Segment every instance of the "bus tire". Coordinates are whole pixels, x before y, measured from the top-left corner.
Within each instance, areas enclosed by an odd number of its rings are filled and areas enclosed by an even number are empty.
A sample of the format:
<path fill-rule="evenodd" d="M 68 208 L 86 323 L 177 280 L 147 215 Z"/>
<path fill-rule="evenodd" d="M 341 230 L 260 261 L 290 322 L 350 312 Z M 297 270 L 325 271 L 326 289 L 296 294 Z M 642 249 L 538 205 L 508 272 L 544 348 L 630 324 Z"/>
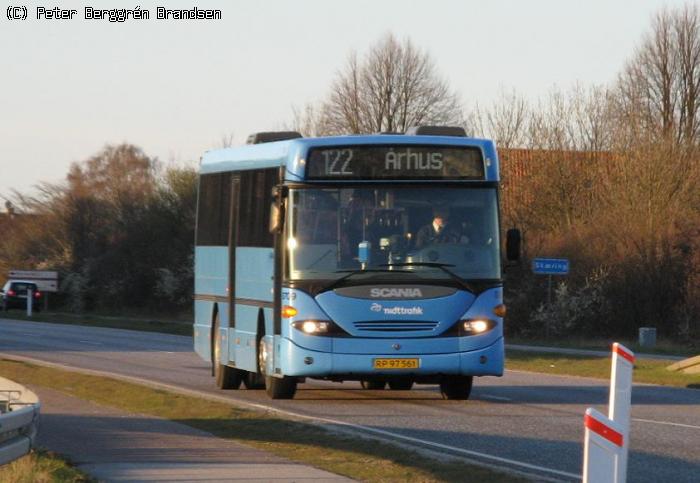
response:
<path fill-rule="evenodd" d="M 265 388 L 265 382 L 264 377 L 260 375 L 262 374 L 246 371 L 243 379 L 243 383 L 246 388 L 250 390 L 261 389 Z"/>
<path fill-rule="evenodd" d="M 243 383 L 247 389 L 264 389 L 266 386 L 266 381 L 264 371 L 264 367 L 260 366 L 263 362 L 261 357 L 263 348 L 263 344 L 262 340 L 264 335 L 264 321 L 262 311 L 258 315 L 256 346 L 257 351 L 255 356 L 257 372 L 247 372 L 245 378 L 243 379 Z"/>
<path fill-rule="evenodd" d="M 265 372 L 267 364 L 267 349 L 261 336 L 258 346 L 258 368 L 263 379 L 267 395 L 272 399 L 292 399 L 295 394 L 297 386 L 297 378 L 285 376 L 281 378 L 274 377 L 269 375 Z"/>
<path fill-rule="evenodd" d="M 386 387 L 386 382 L 384 381 L 377 381 L 363 380 L 361 381 L 360 381 L 362 388 L 368 390 L 382 390 Z"/>
<path fill-rule="evenodd" d="M 446 376 L 440 383 L 440 391 L 443 398 L 450 400 L 465 400 L 469 399 L 473 383 L 473 376 L 464 376 L 460 375 L 458 376 Z"/>
<path fill-rule="evenodd" d="M 269 376 L 265 376 L 265 382 L 266 392 L 271 399 L 293 399 L 297 388 L 297 378 L 285 376 L 280 378 Z"/>
<path fill-rule="evenodd" d="M 213 369 L 216 385 L 220 389 L 239 389 L 243 378 L 243 371 L 220 363 L 220 358 L 221 344 L 219 330 L 220 323 L 218 312 L 214 321 L 213 336 L 212 359 Z"/>
<path fill-rule="evenodd" d="M 411 380 L 400 379 L 396 380 L 389 380 L 388 385 L 391 390 L 410 390 L 413 386 L 414 382 Z"/>

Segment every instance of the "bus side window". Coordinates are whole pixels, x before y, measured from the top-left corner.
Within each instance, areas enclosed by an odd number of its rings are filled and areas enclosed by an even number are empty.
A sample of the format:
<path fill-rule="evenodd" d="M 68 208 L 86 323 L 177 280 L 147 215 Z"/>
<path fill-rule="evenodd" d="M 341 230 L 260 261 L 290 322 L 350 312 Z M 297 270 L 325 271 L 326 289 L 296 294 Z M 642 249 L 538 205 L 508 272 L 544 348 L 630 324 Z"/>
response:
<path fill-rule="evenodd" d="M 196 243 L 200 246 L 228 246 L 229 218 L 229 212 L 228 207 L 230 203 L 231 173 L 200 174 L 199 185 L 196 236 Z"/>
<path fill-rule="evenodd" d="M 240 195 L 238 217 L 239 217 L 238 246 L 257 247 L 273 248 L 274 244 L 274 236 L 269 230 L 270 205 L 273 201 L 272 189 L 277 183 L 279 171 L 275 168 L 264 169 L 241 172 Z"/>

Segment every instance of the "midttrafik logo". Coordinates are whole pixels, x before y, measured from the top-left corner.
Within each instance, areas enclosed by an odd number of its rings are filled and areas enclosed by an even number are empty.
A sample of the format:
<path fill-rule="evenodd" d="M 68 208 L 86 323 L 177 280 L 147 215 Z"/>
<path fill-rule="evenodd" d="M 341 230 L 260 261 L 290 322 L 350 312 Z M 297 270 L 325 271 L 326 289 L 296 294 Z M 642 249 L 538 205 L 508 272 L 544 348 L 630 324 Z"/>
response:
<path fill-rule="evenodd" d="M 378 303 L 373 303 L 369 308 L 374 312 L 382 312 L 386 315 L 423 315 L 423 308 L 415 306 L 413 307 L 403 307 L 399 306 L 389 307 L 384 307 Z"/>

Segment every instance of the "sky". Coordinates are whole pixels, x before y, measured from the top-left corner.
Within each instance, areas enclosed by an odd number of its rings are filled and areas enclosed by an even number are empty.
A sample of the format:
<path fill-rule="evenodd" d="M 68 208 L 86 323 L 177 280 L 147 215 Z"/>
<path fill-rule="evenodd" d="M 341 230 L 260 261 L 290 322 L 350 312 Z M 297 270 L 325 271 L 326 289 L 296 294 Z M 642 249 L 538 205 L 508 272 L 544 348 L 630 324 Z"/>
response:
<path fill-rule="evenodd" d="M 20 5 L 19 0 L 0 0 L 0 200 L 15 191 L 31 193 L 38 182 L 61 182 L 71 163 L 85 160 L 107 144 L 132 143 L 165 163 L 196 164 L 204 150 L 221 146 L 223 137 L 232 136 L 235 144 L 242 144 L 250 132 L 279 129 L 291 122 L 293 108 L 321 100 L 352 50 L 361 54 L 390 31 L 400 39 L 408 38 L 431 55 L 440 73 L 468 105 L 494 103 L 500 91 L 514 89 L 533 101 L 556 87 L 566 89 L 574 85 L 611 84 L 649 27 L 652 15 L 665 6 L 683 5 L 682 1 L 634 0 L 453 0 L 318 0 L 200 1 L 122 2 L 103 0 L 94 3 L 54 0 L 50 4 L 22 2 L 29 8 L 27 20 L 7 20 L 7 7 Z M 150 20 L 118 23 L 84 19 L 84 8 L 134 8 L 138 5 L 152 14 Z M 156 6 L 171 8 L 220 8 L 222 20 L 156 20 Z M 36 20 L 36 7 L 76 9 L 78 13 L 72 20 Z"/>

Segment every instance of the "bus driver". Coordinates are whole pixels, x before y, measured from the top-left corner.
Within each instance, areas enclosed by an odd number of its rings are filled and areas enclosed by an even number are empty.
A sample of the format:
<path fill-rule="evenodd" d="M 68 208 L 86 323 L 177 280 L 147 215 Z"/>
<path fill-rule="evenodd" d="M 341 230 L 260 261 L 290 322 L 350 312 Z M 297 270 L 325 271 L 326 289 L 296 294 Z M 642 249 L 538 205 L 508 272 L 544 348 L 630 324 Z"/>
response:
<path fill-rule="evenodd" d="M 420 228 L 416 236 L 416 248 L 420 249 L 433 244 L 456 243 L 459 237 L 454 232 L 448 223 L 449 213 L 446 209 L 438 209 L 434 211 L 433 219 L 431 223 Z"/>

